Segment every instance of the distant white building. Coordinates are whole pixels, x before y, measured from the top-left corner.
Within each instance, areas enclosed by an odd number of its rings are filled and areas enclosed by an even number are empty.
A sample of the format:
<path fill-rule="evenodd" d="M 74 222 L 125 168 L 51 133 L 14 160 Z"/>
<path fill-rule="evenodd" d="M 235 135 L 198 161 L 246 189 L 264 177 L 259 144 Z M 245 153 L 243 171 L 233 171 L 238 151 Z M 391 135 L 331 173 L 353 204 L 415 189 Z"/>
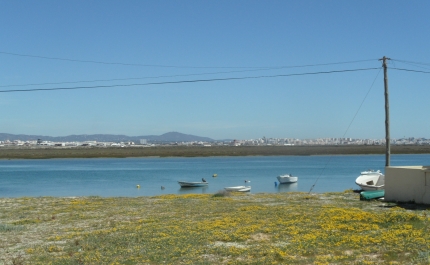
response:
<path fill-rule="evenodd" d="M 147 139 L 140 139 L 140 144 L 145 145 L 147 144 Z"/>

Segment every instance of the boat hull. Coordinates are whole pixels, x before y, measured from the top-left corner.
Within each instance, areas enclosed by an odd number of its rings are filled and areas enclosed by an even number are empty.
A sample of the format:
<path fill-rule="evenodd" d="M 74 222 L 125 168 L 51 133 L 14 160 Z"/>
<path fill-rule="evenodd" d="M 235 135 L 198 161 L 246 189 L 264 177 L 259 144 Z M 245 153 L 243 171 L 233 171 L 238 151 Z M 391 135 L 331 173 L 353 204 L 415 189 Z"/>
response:
<path fill-rule="evenodd" d="M 293 183 L 297 182 L 298 181 L 298 177 L 295 177 L 291 175 L 287 174 L 288 175 L 283 175 L 277 176 L 278 181 L 282 184 Z"/>
<path fill-rule="evenodd" d="M 247 192 L 251 190 L 251 186 L 236 186 L 232 187 L 225 187 L 224 189 L 227 191 L 245 192 Z"/>
<path fill-rule="evenodd" d="M 384 190 L 385 186 L 384 188 L 384 185 L 379 186 L 363 185 L 358 184 L 356 185 L 360 186 L 361 189 L 365 191 L 371 191 Z"/>
<path fill-rule="evenodd" d="M 361 189 L 365 191 L 369 191 L 384 190 L 385 186 L 385 176 L 381 173 L 377 173 L 373 174 L 369 174 L 361 175 L 356 179 L 356 183 Z"/>
<path fill-rule="evenodd" d="M 208 182 L 192 182 L 178 181 L 178 184 L 182 187 L 203 187 L 208 186 Z"/>
<path fill-rule="evenodd" d="M 377 190 L 375 191 L 366 191 L 360 192 L 360 200 L 369 200 L 383 198 L 385 194 L 385 191 L 383 190 Z"/>

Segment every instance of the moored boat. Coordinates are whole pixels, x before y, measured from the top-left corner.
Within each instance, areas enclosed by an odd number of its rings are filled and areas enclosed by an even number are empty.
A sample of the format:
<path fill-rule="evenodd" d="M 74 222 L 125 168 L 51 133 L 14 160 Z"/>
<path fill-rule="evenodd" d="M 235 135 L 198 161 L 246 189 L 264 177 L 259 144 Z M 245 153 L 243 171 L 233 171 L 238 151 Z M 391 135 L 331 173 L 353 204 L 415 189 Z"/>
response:
<path fill-rule="evenodd" d="M 298 177 L 294 176 L 293 176 L 290 174 L 283 174 L 285 175 L 281 175 L 277 176 L 277 178 L 280 183 L 280 184 L 289 183 L 294 183 L 298 181 Z"/>
<path fill-rule="evenodd" d="M 208 185 L 209 183 L 204 181 L 200 182 L 192 182 L 182 181 L 178 181 L 179 185 L 182 187 L 203 187 Z"/>
<path fill-rule="evenodd" d="M 362 174 L 357 178 L 355 182 L 361 189 L 365 191 L 382 190 L 384 189 L 385 181 L 385 176 L 380 171 L 376 171 L 371 173 L 367 172 L 366 174 Z"/>
<path fill-rule="evenodd" d="M 377 190 L 373 191 L 364 191 L 360 192 L 360 200 L 367 200 L 383 198 L 385 194 L 385 190 Z"/>
<path fill-rule="evenodd" d="M 225 187 L 224 189 L 227 191 L 232 191 L 243 192 L 247 192 L 251 190 L 251 186 L 234 186 L 232 187 Z"/>

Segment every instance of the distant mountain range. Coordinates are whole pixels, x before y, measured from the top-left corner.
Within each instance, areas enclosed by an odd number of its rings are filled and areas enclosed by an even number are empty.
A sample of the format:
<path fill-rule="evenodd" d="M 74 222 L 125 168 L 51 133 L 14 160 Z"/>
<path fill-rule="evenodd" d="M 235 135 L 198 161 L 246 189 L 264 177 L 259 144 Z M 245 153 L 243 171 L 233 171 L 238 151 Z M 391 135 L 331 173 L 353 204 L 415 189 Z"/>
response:
<path fill-rule="evenodd" d="M 44 141 L 61 142 L 82 142 L 86 141 L 109 142 L 119 142 L 132 141 L 138 143 L 140 139 L 145 139 L 149 142 L 190 142 L 194 141 L 211 142 L 216 140 L 207 137 L 203 137 L 175 132 L 169 132 L 164 134 L 160 135 L 133 136 L 119 135 L 103 134 L 83 135 L 74 135 L 54 137 L 50 136 L 34 135 L 26 135 L 20 134 L 18 135 L 14 134 L 0 133 L 0 141 L 4 141 L 8 140 L 11 141 L 16 140 L 27 141 L 40 139 Z"/>

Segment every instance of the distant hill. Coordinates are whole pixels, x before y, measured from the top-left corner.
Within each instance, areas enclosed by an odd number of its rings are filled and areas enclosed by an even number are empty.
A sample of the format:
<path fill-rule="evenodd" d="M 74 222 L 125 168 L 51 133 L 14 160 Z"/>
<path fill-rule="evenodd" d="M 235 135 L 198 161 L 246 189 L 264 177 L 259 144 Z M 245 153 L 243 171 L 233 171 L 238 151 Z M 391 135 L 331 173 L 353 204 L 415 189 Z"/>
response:
<path fill-rule="evenodd" d="M 146 139 L 150 142 L 189 142 L 193 141 L 212 142 L 216 140 L 207 137 L 203 137 L 175 132 L 169 132 L 164 134 L 160 135 L 133 136 L 119 135 L 103 134 L 83 135 L 74 135 L 54 137 L 50 136 L 34 135 L 26 135 L 20 134 L 18 135 L 14 134 L 0 133 L 0 141 L 4 141 L 9 140 L 9 141 L 18 140 L 27 141 L 40 139 L 44 141 L 63 142 L 71 142 L 75 141 L 80 142 L 87 141 L 110 142 L 121 142 L 128 141 L 139 142 L 140 139 Z"/>

